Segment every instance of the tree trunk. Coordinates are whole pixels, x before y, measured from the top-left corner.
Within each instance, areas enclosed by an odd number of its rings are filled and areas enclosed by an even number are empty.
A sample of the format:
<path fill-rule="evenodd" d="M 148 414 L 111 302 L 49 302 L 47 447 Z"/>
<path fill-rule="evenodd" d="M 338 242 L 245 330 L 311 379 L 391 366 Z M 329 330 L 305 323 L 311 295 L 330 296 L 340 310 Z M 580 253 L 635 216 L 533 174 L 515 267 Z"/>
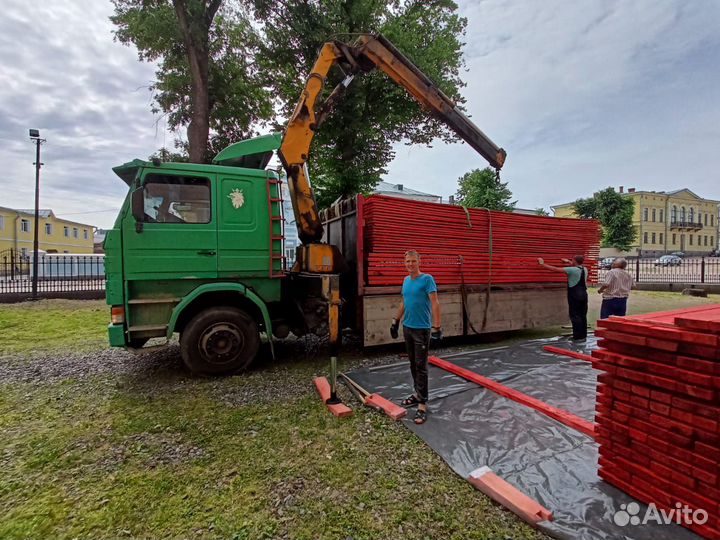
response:
<path fill-rule="evenodd" d="M 209 73 L 209 53 L 208 49 L 209 29 L 215 14 L 220 6 L 221 0 L 212 0 L 206 8 L 203 2 L 200 10 L 199 0 L 172 0 L 183 38 L 187 53 L 191 76 L 191 120 L 188 126 L 189 158 L 191 163 L 204 163 L 209 137 L 209 119 L 210 111 L 208 85 Z M 188 3 L 193 4 L 189 10 Z"/>

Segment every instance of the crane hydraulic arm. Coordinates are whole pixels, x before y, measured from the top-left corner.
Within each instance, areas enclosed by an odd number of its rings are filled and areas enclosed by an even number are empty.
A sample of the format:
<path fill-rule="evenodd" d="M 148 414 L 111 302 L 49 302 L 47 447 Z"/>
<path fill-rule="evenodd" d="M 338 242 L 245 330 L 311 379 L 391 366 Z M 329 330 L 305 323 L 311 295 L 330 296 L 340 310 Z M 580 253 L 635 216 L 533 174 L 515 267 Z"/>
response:
<path fill-rule="evenodd" d="M 313 191 L 309 182 L 306 164 L 314 134 L 349 84 L 356 73 L 379 69 L 401 86 L 432 115 L 446 124 L 460 137 L 476 150 L 497 170 L 502 168 L 507 153 L 493 143 L 435 84 L 385 38 L 380 35 L 362 34 L 352 46 L 335 40 L 324 44 L 308 78 L 300 100 L 288 122 L 279 151 L 279 156 L 287 173 L 291 199 L 302 246 L 298 249 L 296 270 L 310 272 L 336 272 L 339 262 L 335 262 L 339 255 L 333 247 L 321 243 L 323 229 Z M 330 69 L 336 64 L 340 64 L 347 76 L 322 104 L 317 104 Z"/>

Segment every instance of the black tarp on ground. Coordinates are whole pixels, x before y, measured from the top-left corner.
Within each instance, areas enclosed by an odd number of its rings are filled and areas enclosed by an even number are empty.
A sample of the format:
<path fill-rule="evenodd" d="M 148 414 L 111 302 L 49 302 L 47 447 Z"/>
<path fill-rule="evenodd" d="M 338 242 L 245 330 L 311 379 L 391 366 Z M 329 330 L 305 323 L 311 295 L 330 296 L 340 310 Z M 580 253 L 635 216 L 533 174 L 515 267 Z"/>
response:
<path fill-rule="evenodd" d="M 598 446 L 591 438 L 534 410 L 505 398 L 434 366 L 429 367 L 430 396 L 428 421 L 420 426 L 413 424 L 411 412 L 402 422 L 445 460 L 458 475 L 465 478 L 475 469 L 485 466 L 553 512 L 555 521 L 541 523 L 541 530 L 557 538 L 567 538 L 700 540 L 699 536 L 675 524 L 616 525 L 612 517 L 634 499 L 600 479 L 597 474 Z M 578 346 L 562 338 L 535 340 L 503 348 L 477 350 L 439 357 L 593 422 L 597 371 L 588 362 L 543 352 L 542 347 L 548 344 L 587 353 L 596 346 L 591 336 L 586 344 Z M 361 369 L 347 374 L 370 392 L 377 392 L 397 403 L 411 393 L 411 378 L 407 364 L 402 362 L 397 365 Z M 640 519 L 648 508 L 640 502 Z"/>

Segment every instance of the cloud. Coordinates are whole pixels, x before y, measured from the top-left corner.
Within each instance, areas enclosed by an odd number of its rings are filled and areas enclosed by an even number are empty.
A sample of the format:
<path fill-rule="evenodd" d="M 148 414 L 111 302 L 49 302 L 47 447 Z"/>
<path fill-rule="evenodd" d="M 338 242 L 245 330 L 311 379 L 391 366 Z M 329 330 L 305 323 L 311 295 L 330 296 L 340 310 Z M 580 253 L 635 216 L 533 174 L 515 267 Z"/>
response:
<path fill-rule="evenodd" d="M 166 142 L 172 141 L 150 112 L 150 96 L 147 88 L 154 78 L 154 66 L 138 62 L 136 51 L 113 41 L 111 24 L 108 18 L 112 11 L 110 2 L 60 2 L 32 5 L 16 0 L 9 0 L 4 7 L 4 16 L 0 23 L 0 54 L 6 60 L 0 68 L 4 83 L 0 90 L 0 141 L 7 157 L 1 206 L 30 207 L 34 200 L 34 150 L 28 138 L 27 128 L 38 128 L 47 141 L 42 147 L 41 206 L 52 208 L 58 215 L 72 214 L 76 220 L 106 227 L 111 225 L 127 188 L 112 172 L 112 167 L 136 157 L 146 157 Z M 78 214 L 113 208 L 105 213 Z"/>
<path fill-rule="evenodd" d="M 717 98 L 720 76 L 715 66 L 720 52 L 720 38 L 716 30 L 720 15 L 720 3 L 702 2 L 702 6 L 680 2 L 467 2 L 460 3 L 462 12 L 468 18 L 466 95 L 469 114 L 478 126 L 509 153 L 504 174 L 521 206 L 533 208 L 573 200 L 609 185 L 634 185 L 647 189 L 672 189 L 686 186 L 709 198 L 718 198 L 716 169 L 720 110 Z M 487 165 L 464 144 L 458 149 L 438 142 L 433 149 L 398 147 L 398 156 L 385 180 L 393 182 L 396 176 L 413 187 L 444 195 L 453 193 L 457 186 L 447 178 L 457 178 L 470 169 Z"/>
<path fill-rule="evenodd" d="M 465 41 L 467 109 L 475 124 L 509 152 L 503 175 L 521 206 L 533 208 L 572 200 L 613 184 L 660 190 L 688 187 L 703 197 L 719 198 L 716 148 L 720 147 L 720 70 L 716 69 L 720 51 L 720 3 L 712 1 L 649 0 L 592 2 L 504 0 L 463 0 L 459 7 L 469 22 Z M 41 204 L 64 216 L 103 227 L 110 227 L 127 189 L 111 170 L 114 166 L 137 157 L 144 158 L 174 138 L 150 111 L 149 87 L 154 78 L 155 65 L 138 62 L 136 50 L 113 41 L 110 2 L 61 0 L 31 5 L 21 0 L 5 0 L 0 25 L 0 77 L 0 141 L 4 156 L 0 206 L 31 208 L 34 200 L 34 151 L 26 130 L 37 127 L 48 142 L 42 146 Z M 432 148 L 399 145 L 385 180 L 445 196 L 455 193 L 459 176 L 487 163 L 466 144 L 435 142 Z"/>

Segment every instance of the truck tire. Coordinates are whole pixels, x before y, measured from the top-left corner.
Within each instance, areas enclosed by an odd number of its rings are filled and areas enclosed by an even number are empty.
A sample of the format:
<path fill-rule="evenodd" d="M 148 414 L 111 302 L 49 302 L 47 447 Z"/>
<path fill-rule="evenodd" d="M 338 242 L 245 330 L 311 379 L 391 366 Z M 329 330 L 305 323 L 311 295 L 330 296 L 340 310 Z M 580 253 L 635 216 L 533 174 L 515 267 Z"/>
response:
<path fill-rule="evenodd" d="M 260 341 L 257 323 L 247 313 L 237 308 L 225 306 L 205 309 L 199 313 L 187 324 L 180 337 L 180 348 L 182 359 L 191 372 L 216 375 L 232 373 L 246 369 L 254 359 L 259 349 Z"/>

